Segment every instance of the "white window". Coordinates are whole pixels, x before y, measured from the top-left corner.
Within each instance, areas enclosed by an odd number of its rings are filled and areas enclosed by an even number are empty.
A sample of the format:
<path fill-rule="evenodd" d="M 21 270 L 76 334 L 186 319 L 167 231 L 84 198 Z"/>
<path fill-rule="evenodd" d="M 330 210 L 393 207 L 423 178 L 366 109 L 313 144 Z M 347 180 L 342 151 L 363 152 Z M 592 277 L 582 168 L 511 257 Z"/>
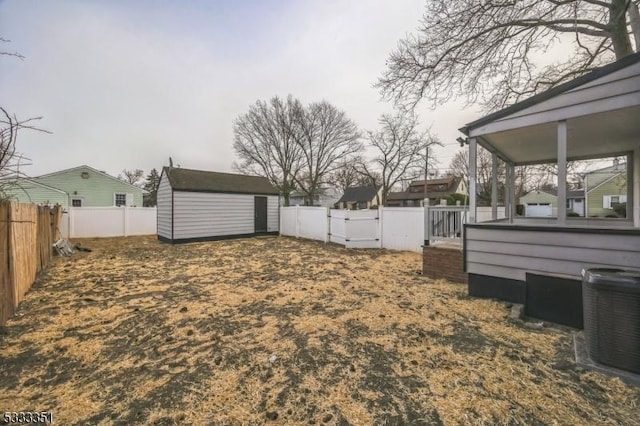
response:
<path fill-rule="evenodd" d="M 626 195 L 606 195 L 604 196 L 603 197 L 603 208 L 608 209 L 613 209 L 614 204 L 622 203 L 626 203 Z"/>
<path fill-rule="evenodd" d="M 114 196 L 114 200 L 115 206 L 119 207 L 122 206 L 126 206 L 127 204 L 127 194 L 125 193 L 115 193 Z"/>
<path fill-rule="evenodd" d="M 71 201 L 72 207 L 82 207 L 82 199 L 77 198 L 73 198 Z"/>

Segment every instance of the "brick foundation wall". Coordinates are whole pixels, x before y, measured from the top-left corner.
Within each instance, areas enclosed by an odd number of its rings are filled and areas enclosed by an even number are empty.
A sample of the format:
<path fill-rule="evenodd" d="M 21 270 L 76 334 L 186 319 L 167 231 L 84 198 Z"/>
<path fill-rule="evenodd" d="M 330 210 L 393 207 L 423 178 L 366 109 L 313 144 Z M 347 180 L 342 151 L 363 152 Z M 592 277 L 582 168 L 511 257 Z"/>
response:
<path fill-rule="evenodd" d="M 456 248 L 447 248 L 435 246 L 423 246 L 423 275 L 435 279 L 445 279 L 452 282 L 467 283 L 467 273 L 464 272 L 463 258 L 463 254 L 461 250 Z"/>

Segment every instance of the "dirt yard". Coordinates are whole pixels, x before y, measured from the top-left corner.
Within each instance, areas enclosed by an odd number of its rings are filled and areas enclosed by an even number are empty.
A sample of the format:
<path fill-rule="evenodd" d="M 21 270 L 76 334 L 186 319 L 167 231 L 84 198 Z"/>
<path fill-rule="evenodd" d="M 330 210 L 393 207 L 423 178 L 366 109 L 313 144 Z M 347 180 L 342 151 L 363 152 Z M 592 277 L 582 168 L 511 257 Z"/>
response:
<path fill-rule="evenodd" d="M 94 251 L 57 260 L 31 290 L 15 317 L 0 332 L 0 411 L 52 411 L 58 424 L 354 424 L 637 424 L 640 414 L 640 391 L 614 379 L 580 369 L 573 362 L 570 331 L 550 328 L 535 332 L 509 320 L 506 303 L 468 298 L 464 285 L 430 281 L 420 274 L 420 254 L 379 250 L 357 251 L 320 243 L 281 237 L 259 238 L 170 246 L 149 237 L 81 240 Z"/>

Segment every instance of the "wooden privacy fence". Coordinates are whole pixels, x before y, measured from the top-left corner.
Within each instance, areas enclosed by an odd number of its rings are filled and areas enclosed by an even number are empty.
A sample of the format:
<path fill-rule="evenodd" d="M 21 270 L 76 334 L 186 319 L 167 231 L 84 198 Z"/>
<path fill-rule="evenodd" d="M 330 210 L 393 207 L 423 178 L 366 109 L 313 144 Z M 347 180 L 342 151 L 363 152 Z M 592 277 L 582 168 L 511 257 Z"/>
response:
<path fill-rule="evenodd" d="M 35 280 L 38 273 L 46 267 L 52 258 L 53 254 L 53 244 L 56 240 L 62 212 L 60 207 L 50 207 L 4 201 L 0 201 L 0 325 L 4 325 L 8 319 L 14 312 Z"/>

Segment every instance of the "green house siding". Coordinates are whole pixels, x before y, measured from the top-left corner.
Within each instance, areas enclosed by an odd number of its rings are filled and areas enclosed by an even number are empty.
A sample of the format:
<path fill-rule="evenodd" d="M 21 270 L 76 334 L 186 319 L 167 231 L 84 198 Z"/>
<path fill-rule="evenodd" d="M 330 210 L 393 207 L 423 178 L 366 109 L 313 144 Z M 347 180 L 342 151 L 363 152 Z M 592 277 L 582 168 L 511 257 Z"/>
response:
<path fill-rule="evenodd" d="M 21 180 L 4 190 L 5 196 L 9 199 L 24 203 L 33 203 L 41 205 L 48 204 L 50 205 L 59 204 L 63 206 L 67 206 L 67 198 L 66 194 L 52 188 L 48 188 L 41 185 L 38 185 L 27 180 Z"/>
<path fill-rule="evenodd" d="M 70 200 L 77 198 L 82 199 L 82 206 L 87 207 L 100 207 L 115 206 L 115 193 L 130 194 L 127 198 L 128 205 L 143 207 L 142 190 L 120 181 L 114 178 L 99 172 L 89 167 L 84 166 L 39 177 L 33 180 L 61 190 L 69 194 Z"/>
<path fill-rule="evenodd" d="M 627 195 L 627 188 L 625 174 L 620 174 L 616 176 L 587 192 L 587 207 L 588 209 L 587 216 L 592 217 L 596 216 L 600 217 L 604 217 L 615 213 L 613 209 L 607 209 L 603 208 L 604 196 L 609 195 Z"/>

